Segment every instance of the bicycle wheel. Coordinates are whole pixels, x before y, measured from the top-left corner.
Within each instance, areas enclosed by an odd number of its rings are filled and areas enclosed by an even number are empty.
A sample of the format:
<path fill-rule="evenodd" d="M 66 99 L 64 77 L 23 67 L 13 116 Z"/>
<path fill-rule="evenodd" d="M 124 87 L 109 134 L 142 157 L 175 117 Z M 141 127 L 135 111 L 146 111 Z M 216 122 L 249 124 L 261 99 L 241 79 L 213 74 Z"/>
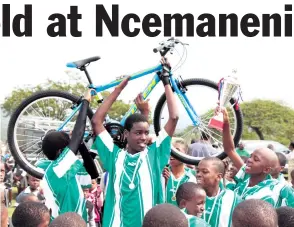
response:
<path fill-rule="evenodd" d="M 49 90 L 47 91 L 41 91 L 34 94 L 24 100 L 17 108 L 11 116 L 8 126 L 8 143 L 11 153 L 18 164 L 26 171 L 33 176 L 41 179 L 44 173 L 41 169 L 36 167 L 35 163 L 40 160 L 46 159 L 42 151 L 41 145 L 42 143 L 42 139 L 47 132 L 51 130 L 57 130 L 58 128 L 72 112 L 72 107 L 79 99 L 79 97 L 73 95 L 62 91 Z M 70 132 L 73 129 L 78 113 L 76 113 L 70 121 L 65 126 L 62 130 Z M 86 131 L 91 131 L 90 119 L 92 118 L 93 114 L 92 110 L 89 107 L 88 112 Z"/>
<path fill-rule="evenodd" d="M 214 108 L 215 110 L 218 94 L 218 87 L 216 83 L 209 80 L 196 78 L 194 79 L 188 79 L 181 82 L 182 87 L 186 89 L 186 95 L 198 116 L 199 126 L 194 126 L 191 120 L 181 102 L 178 99 L 178 104 L 180 115 L 174 137 L 179 137 L 185 140 L 185 141 L 189 146 L 192 139 L 198 141 L 203 138 L 203 134 L 207 137 L 209 137 L 209 144 L 206 140 L 201 146 L 206 146 L 207 149 L 204 149 L 207 155 L 201 154 L 196 157 L 191 155 L 181 153 L 174 149 L 171 150 L 171 155 L 184 163 L 196 165 L 206 156 L 216 157 L 222 159 L 226 157 L 222 144 L 222 133 L 214 129 L 208 127 L 208 122 L 214 115 Z M 237 145 L 241 138 L 243 125 L 243 118 L 241 109 L 234 105 L 235 101 L 231 98 L 230 103 L 226 108 L 229 112 L 231 132 L 233 136 L 235 145 Z M 165 116 L 168 116 L 168 112 L 166 104 L 166 97 L 164 93 L 160 98 L 156 106 L 154 114 L 154 128 L 156 135 L 157 135 L 166 122 Z M 213 151 L 208 155 L 207 151 Z"/>

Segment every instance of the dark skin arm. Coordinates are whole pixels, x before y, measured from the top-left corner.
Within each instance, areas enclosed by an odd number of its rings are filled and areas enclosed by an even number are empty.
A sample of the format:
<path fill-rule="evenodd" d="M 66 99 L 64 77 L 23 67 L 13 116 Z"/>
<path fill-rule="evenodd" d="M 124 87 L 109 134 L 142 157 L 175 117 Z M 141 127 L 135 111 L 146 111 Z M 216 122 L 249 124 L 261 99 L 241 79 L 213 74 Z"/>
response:
<path fill-rule="evenodd" d="M 170 84 L 165 84 L 164 87 L 166 98 L 169 115 L 169 118 L 165 126 L 164 127 L 165 130 L 170 137 L 172 137 L 174 133 L 179 117 L 178 110 L 176 103 L 175 95 L 174 95 L 171 87 Z M 169 64 L 166 59 L 162 58 L 161 63 L 170 65 Z"/>
<path fill-rule="evenodd" d="M 101 133 L 105 130 L 106 130 L 103 124 L 105 118 L 107 113 L 111 107 L 114 102 L 115 102 L 117 98 L 128 83 L 130 77 L 128 77 L 122 81 L 107 98 L 96 111 L 93 117 L 92 118 L 92 125 L 95 135 L 99 135 Z"/>
<path fill-rule="evenodd" d="M 223 114 L 223 142 L 224 150 L 225 152 L 232 161 L 236 168 L 239 170 L 244 164 L 243 160 L 241 158 L 235 150 L 235 148 L 233 138 L 230 132 L 230 126 L 228 113 L 226 109 L 224 108 L 221 110 Z"/>

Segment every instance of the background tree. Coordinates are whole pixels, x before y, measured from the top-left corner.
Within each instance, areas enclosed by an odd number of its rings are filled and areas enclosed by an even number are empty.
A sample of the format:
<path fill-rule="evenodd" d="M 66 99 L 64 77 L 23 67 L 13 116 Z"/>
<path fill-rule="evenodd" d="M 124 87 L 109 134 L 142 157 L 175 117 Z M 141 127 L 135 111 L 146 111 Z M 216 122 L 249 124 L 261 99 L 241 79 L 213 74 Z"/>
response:
<path fill-rule="evenodd" d="M 243 139 L 249 139 L 272 140 L 277 141 L 285 145 L 288 145 L 290 140 L 293 140 L 294 136 L 294 110 L 281 102 L 274 101 L 268 100 L 262 100 L 259 99 L 248 102 L 241 103 L 241 108 L 244 116 L 244 120 Z"/>
<path fill-rule="evenodd" d="M 6 97 L 2 106 L 5 115 L 8 116 L 12 114 L 13 112 L 24 99 L 30 96 L 35 92 L 45 90 L 56 90 L 65 91 L 78 96 L 82 96 L 87 88 L 86 82 L 85 84 L 80 78 L 75 77 L 75 79 L 72 75 L 70 79 L 71 83 L 63 81 L 54 81 L 49 79 L 43 84 L 35 86 L 29 85 L 22 87 L 18 87 L 13 90 L 10 95 Z M 113 105 L 108 113 L 111 119 L 114 119 L 119 121 L 124 114 L 129 109 L 130 105 L 126 103 L 121 100 L 117 100 Z M 98 103 L 93 100 L 91 104 L 91 108 L 95 109 L 98 107 Z M 101 93 L 104 99 L 111 93 L 107 91 Z M 54 109 L 55 104 L 51 103 L 50 107 Z M 55 115 L 59 116 L 62 120 L 62 113 Z M 59 107 L 60 111 L 63 109 Z M 43 111 L 49 111 L 44 109 Z"/>

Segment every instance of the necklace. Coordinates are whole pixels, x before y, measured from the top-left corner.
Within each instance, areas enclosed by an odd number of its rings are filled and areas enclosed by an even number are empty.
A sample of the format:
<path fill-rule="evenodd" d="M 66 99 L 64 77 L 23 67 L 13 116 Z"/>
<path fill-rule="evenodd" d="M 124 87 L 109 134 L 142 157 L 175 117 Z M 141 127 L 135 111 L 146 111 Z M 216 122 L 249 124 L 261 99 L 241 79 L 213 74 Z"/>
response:
<path fill-rule="evenodd" d="M 176 201 L 176 193 L 180 185 L 180 183 L 185 174 L 185 171 L 181 177 L 179 177 L 178 183 L 176 188 L 173 192 L 173 195 L 171 199 L 172 201 Z M 171 174 L 172 188 L 173 190 L 174 188 L 174 181 L 176 181 L 175 177 L 174 176 L 172 172 Z"/>
<path fill-rule="evenodd" d="M 215 206 L 217 201 L 220 194 L 220 187 L 216 196 L 215 195 L 215 200 L 214 200 L 212 208 L 210 212 L 210 215 L 209 215 L 207 223 L 211 223 L 210 222 Z M 206 216 L 205 213 L 206 213 L 206 209 L 204 212 L 204 218 Z"/>
<path fill-rule="evenodd" d="M 133 174 L 132 178 L 132 180 L 126 172 L 124 168 L 123 171 L 125 174 L 127 178 L 130 182 L 129 187 L 129 189 L 133 190 L 135 187 L 134 181 L 136 174 L 138 170 L 140 161 L 144 158 L 142 157 L 145 157 L 146 153 L 146 151 L 144 151 L 140 153 L 140 156 L 137 161 L 136 164 Z"/>

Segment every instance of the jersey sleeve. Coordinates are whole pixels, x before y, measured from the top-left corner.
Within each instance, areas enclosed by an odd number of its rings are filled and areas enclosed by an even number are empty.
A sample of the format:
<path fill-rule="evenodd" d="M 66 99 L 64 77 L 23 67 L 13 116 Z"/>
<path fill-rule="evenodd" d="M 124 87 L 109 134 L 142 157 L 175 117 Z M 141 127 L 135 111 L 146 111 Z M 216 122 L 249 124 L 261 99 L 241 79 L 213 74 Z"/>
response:
<path fill-rule="evenodd" d="M 249 178 L 249 175 L 245 172 L 246 164 L 244 164 L 237 173 L 234 178 L 235 182 L 236 180 L 236 185 L 239 183 L 241 183 L 245 180 Z"/>
<path fill-rule="evenodd" d="M 113 139 L 112 138 L 106 130 L 105 130 L 97 136 L 95 140 L 95 148 L 97 149 L 99 156 L 99 157 L 103 164 L 103 167 L 109 172 L 111 167 L 114 162 L 116 155 L 119 151 L 120 149 L 113 143 Z"/>
<path fill-rule="evenodd" d="M 170 158 L 171 148 L 171 138 L 163 128 L 161 131 L 160 131 L 155 143 L 156 145 L 157 157 L 159 160 L 160 165 L 160 169 L 163 170 L 166 165 L 167 165 Z"/>
<path fill-rule="evenodd" d="M 55 161 L 53 161 L 53 170 L 57 177 L 60 178 L 66 175 L 69 177 L 75 177 L 75 176 L 78 172 L 82 166 L 82 163 L 71 150 L 67 147 L 66 147 Z"/>

